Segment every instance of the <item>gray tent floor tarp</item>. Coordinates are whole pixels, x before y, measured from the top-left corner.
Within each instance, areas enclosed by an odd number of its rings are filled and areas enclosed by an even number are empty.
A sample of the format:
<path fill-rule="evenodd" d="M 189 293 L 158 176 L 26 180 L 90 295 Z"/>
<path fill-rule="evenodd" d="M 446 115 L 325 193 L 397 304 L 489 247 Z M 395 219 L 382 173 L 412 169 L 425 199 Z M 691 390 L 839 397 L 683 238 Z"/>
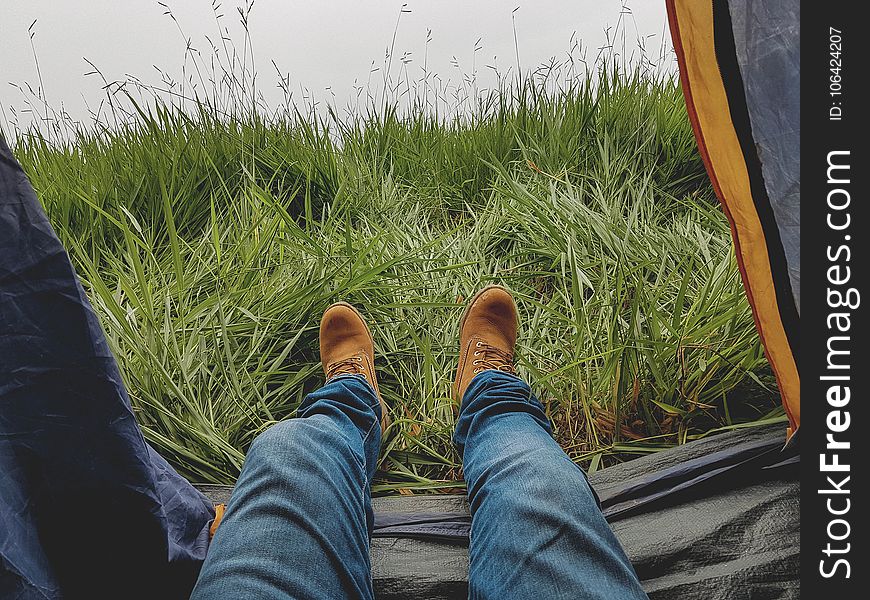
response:
<path fill-rule="evenodd" d="M 798 460 L 794 445 L 784 449 L 785 429 L 782 423 L 722 433 L 598 471 L 589 478 L 601 501 L 602 508 L 652 599 L 695 599 L 714 600 L 799 598 L 799 501 Z M 375 524 L 371 553 L 376 597 L 387 599 L 450 599 L 467 597 L 469 511 L 464 497 L 455 495 L 425 495 L 374 498 Z M 229 486 L 197 486 L 215 502 L 227 502 L 231 490 Z"/>

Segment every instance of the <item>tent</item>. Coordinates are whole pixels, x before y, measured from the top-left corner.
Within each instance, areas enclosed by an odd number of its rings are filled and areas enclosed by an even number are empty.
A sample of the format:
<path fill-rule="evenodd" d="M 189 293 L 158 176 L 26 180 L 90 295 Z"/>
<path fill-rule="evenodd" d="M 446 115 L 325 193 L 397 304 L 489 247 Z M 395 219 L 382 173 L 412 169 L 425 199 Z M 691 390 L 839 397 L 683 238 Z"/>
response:
<path fill-rule="evenodd" d="M 712 0 L 667 0 L 669 20 L 688 112 L 703 160 L 714 188 L 729 219 L 740 270 L 758 330 L 775 375 L 789 421 L 789 434 L 797 433 L 800 423 L 800 379 L 796 357 L 799 348 L 800 272 L 800 3 L 796 0 Z"/>
<path fill-rule="evenodd" d="M 705 164 L 731 224 L 739 265 L 758 328 L 781 390 L 790 428 L 755 428 L 716 435 L 595 473 L 590 480 L 652 598 L 798 598 L 799 526 L 796 437 L 800 422 L 799 377 L 797 363 L 800 277 L 799 258 L 798 2 L 783 0 L 668 0 L 668 10 L 687 106 Z M 197 489 L 180 476 L 143 440 L 115 362 L 96 317 L 29 182 L 4 141 L 0 140 L 0 598 L 28 599 L 123 597 L 185 598 L 206 553 L 215 502 L 226 498 L 226 488 Z M 384 598 L 459 598 L 466 590 L 468 513 L 461 497 L 378 499 L 373 559 L 377 595 Z"/>
<path fill-rule="evenodd" d="M 781 425 L 773 424 L 714 436 L 597 471 L 588 478 L 600 498 L 602 510 L 628 554 L 649 597 L 660 600 L 799 597 L 799 544 L 798 461 L 793 445 L 783 452 L 785 433 Z M 375 523 L 371 552 L 375 595 L 385 599 L 423 598 L 432 600 L 467 599 L 468 537 L 471 520 L 465 496 L 430 496 L 375 497 Z M 223 486 L 200 486 L 214 502 L 226 502 L 232 488 Z"/>

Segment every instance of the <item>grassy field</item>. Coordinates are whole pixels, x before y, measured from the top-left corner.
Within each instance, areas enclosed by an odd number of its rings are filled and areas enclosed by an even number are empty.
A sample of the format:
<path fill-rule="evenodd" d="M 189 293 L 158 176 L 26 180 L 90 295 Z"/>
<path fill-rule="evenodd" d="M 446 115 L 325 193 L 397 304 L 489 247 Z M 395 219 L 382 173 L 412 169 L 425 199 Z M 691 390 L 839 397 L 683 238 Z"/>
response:
<path fill-rule="evenodd" d="M 319 314 L 334 300 L 349 300 L 367 315 L 376 338 L 380 386 L 395 416 L 387 433 L 375 492 L 455 489 L 461 486 L 460 460 L 450 442 L 456 408 L 449 395 L 457 356 L 457 327 L 464 300 L 489 282 L 503 283 L 515 292 L 522 314 L 518 369 L 547 405 L 559 441 L 572 458 L 590 470 L 680 443 L 715 430 L 784 419 L 735 264 L 726 220 L 714 197 L 696 149 L 679 87 L 673 77 L 603 68 L 595 76 L 555 89 L 529 79 L 482 97 L 476 109 L 462 118 L 440 118 L 424 108 L 368 110 L 340 120 L 327 110 L 312 114 L 227 111 L 207 102 L 185 111 L 160 102 L 121 125 L 82 129 L 67 143 L 20 131 L 12 143 L 71 256 L 117 356 L 146 438 L 182 473 L 197 482 L 232 482 L 254 437 L 276 421 L 292 417 L 303 396 L 324 381 L 316 352 Z"/>

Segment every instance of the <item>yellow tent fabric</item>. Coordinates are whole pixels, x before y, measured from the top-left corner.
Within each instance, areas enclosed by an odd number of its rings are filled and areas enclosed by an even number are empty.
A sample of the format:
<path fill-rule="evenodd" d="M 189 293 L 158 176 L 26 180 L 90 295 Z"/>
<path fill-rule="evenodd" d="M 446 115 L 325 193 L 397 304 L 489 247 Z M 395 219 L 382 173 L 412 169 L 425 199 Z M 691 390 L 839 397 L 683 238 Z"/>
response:
<path fill-rule="evenodd" d="M 693 0 L 667 0 L 669 22 L 679 65 L 681 81 L 691 121 L 704 162 L 716 193 L 728 217 L 742 279 L 766 353 L 778 383 L 784 407 L 789 419 L 789 436 L 800 427 L 800 378 L 795 356 L 795 332 L 787 331 L 783 316 L 784 303 L 791 301 L 790 294 L 777 293 L 776 276 L 786 267 L 772 258 L 773 244 L 780 244 L 778 233 L 763 224 L 759 211 L 758 187 L 753 187 L 748 162 L 757 157 L 747 157 L 746 144 L 741 145 L 738 127 L 750 125 L 736 122 L 741 110 L 734 104 L 747 101 L 741 89 L 728 88 L 729 77 L 741 86 L 739 72 L 734 78 L 737 63 L 723 65 L 721 38 L 730 34 L 730 20 L 727 1 Z M 717 4 L 726 11 L 717 13 Z M 720 39 L 717 53 L 717 35 Z"/>

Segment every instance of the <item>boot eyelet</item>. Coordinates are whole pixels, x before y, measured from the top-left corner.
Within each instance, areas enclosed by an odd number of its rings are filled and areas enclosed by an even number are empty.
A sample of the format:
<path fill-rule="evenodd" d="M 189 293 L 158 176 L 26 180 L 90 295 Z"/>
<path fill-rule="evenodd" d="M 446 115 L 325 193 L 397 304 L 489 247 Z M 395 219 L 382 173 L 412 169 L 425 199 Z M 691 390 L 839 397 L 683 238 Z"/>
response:
<path fill-rule="evenodd" d="M 479 368 L 478 368 L 473 371 L 476 375 L 477 374 L 481 373 L 483 369 Z"/>
<path fill-rule="evenodd" d="M 480 361 L 478 360 L 474 360 L 472 364 L 475 365 L 481 364 L 480 363 Z"/>
<path fill-rule="evenodd" d="M 475 356 L 479 356 L 480 354 L 480 352 L 478 351 L 476 351 L 472 354 Z"/>

